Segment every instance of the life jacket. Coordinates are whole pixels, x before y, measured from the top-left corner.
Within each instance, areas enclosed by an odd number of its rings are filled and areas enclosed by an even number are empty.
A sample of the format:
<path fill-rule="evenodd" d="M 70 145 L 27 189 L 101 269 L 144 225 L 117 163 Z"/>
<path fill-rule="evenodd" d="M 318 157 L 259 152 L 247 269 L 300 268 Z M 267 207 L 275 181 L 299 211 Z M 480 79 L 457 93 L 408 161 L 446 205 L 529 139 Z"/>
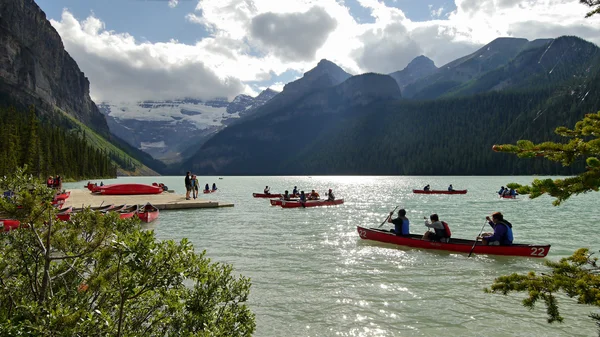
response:
<path fill-rule="evenodd" d="M 506 235 L 506 239 L 512 243 L 514 238 L 513 239 L 512 224 L 509 222 L 504 220 L 497 223 L 496 225 L 501 224 L 505 226 L 507 230 Z"/>
<path fill-rule="evenodd" d="M 53 185 L 53 179 L 48 179 L 47 182 L 47 187 L 52 187 Z"/>
<path fill-rule="evenodd" d="M 451 231 L 448 224 L 444 221 L 442 221 L 442 223 L 444 226 L 444 228 L 445 234 L 447 238 L 451 238 Z"/>

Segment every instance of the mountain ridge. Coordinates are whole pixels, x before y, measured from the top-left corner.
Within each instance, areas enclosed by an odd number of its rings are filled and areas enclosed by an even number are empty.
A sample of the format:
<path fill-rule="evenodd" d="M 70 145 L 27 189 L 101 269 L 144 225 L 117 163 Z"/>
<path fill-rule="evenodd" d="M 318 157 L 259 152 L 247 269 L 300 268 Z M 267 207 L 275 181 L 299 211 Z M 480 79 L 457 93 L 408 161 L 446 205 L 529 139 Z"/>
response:
<path fill-rule="evenodd" d="M 319 71 L 309 72 L 312 80 L 318 79 L 321 88 L 312 88 L 301 77 L 292 87 L 292 96 L 285 90 L 276 97 L 292 97 L 285 100 L 279 99 L 278 105 L 263 108 L 263 113 L 213 135 L 183 166 L 201 174 L 261 175 L 346 174 L 435 174 L 569 174 L 572 169 L 534 161 L 519 162 L 514 158 L 505 158 L 498 164 L 499 155 L 491 152 L 490 130 L 514 128 L 516 132 L 524 134 L 530 131 L 532 140 L 553 139 L 553 130 L 565 121 L 580 117 L 588 108 L 599 109 L 600 94 L 582 93 L 577 109 L 568 109 L 570 97 L 582 90 L 582 86 L 597 87 L 594 81 L 600 77 L 600 58 L 596 56 L 598 47 L 584 40 L 570 37 L 548 40 L 501 39 L 486 47 L 451 64 L 464 71 L 457 76 L 466 80 L 436 94 L 437 99 L 425 100 L 403 97 L 396 79 L 388 75 L 364 74 L 353 76 L 337 86 L 330 86 L 332 78 L 319 79 Z M 513 121 L 523 115 L 537 122 L 535 130 L 530 130 L 526 124 L 515 125 Z M 483 86 L 483 81 L 507 80 L 512 81 L 501 87 Z M 474 86 L 471 93 L 452 92 L 451 88 L 468 88 L 467 84 Z M 362 102 L 361 93 L 375 93 L 383 96 L 370 96 Z M 548 65 L 552 65 L 552 73 L 540 71 Z M 514 42 L 512 49 L 503 47 Z M 545 113 L 544 119 L 538 119 L 540 113 Z M 304 88 L 300 95 L 295 88 Z M 504 54 L 496 49 L 508 49 Z M 496 75 L 501 71 L 505 79 Z M 517 139 L 504 139 L 511 143 Z M 371 77 L 378 82 L 367 81 Z"/>

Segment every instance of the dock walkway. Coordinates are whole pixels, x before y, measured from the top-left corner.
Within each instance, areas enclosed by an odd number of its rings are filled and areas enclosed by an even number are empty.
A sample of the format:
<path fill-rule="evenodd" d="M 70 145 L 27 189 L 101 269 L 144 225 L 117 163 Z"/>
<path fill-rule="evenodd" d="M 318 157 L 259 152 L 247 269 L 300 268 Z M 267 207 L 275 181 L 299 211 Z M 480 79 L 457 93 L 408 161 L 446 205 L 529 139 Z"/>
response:
<path fill-rule="evenodd" d="M 108 195 L 92 194 L 88 189 L 71 189 L 70 197 L 66 199 L 64 207 L 72 206 L 75 207 L 88 206 L 92 207 L 111 204 L 117 205 L 124 204 L 136 204 L 143 205 L 149 202 L 160 210 L 168 210 L 189 209 L 208 208 L 233 207 L 233 203 L 225 203 L 203 199 L 197 199 L 185 200 L 185 196 L 173 193 L 169 193 L 165 192 L 160 194 L 148 195 Z"/>

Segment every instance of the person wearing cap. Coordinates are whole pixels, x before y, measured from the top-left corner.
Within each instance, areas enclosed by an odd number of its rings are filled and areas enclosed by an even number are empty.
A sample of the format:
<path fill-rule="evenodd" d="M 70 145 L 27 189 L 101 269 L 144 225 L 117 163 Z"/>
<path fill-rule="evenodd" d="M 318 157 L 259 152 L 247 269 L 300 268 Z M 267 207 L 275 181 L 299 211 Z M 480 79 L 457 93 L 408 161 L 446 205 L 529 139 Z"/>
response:
<path fill-rule="evenodd" d="M 331 187 L 328 191 L 327 196 L 328 197 L 327 200 L 330 201 L 334 201 L 335 199 L 335 197 L 333 193 Z"/>
<path fill-rule="evenodd" d="M 393 223 L 395 227 L 389 231 L 394 233 L 398 236 L 406 236 L 410 235 L 409 228 L 409 220 L 406 216 L 406 212 L 405 209 L 400 209 L 398 212 L 398 218 L 392 219 L 393 212 L 390 212 L 387 221 L 389 223 Z"/>
<path fill-rule="evenodd" d="M 491 227 L 494 229 L 494 233 L 484 233 L 477 239 L 481 239 L 484 245 L 512 245 L 513 239 L 512 224 L 503 218 L 502 213 L 498 212 L 492 213 L 492 217 L 486 216 L 486 219 Z"/>

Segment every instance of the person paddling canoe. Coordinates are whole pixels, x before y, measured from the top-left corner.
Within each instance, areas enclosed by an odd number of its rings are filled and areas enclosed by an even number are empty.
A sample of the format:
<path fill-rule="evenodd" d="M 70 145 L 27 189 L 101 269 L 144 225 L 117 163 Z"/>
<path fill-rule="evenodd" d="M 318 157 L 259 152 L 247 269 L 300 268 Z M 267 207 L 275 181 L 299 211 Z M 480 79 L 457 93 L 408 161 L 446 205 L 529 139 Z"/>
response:
<path fill-rule="evenodd" d="M 406 236 L 410 235 L 409 228 L 409 220 L 406 216 L 406 212 L 405 209 L 400 209 L 398 212 L 398 218 L 392 219 L 393 212 L 390 212 L 387 221 L 389 223 L 394 223 L 395 228 L 390 230 L 390 232 L 394 233 L 399 236 Z"/>
<path fill-rule="evenodd" d="M 429 231 L 425 232 L 422 238 L 424 240 L 434 241 L 441 242 L 446 242 L 450 239 L 451 235 L 450 229 L 447 223 L 439 220 L 439 216 L 437 214 L 433 214 L 429 216 L 431 221 L 430 223 L 425 217 L 425 226 L 434 229 L 434 232 Z"/>
<path fill-rule="evenodd" d="M 506 220 L 504 220 L 502 213 L 498 212 L 492 213 L 492 218 L 486 215 L 486 219 L 491 227 L 494 229 L 494 233 L 484 233 L 477 239 L 481 239 L 484 245 L 512 245 L 513 239 L 512 224 Z"/>
<path fill-rule="evenodd" d="M 334 201 L 335 199 L 335 197 L 332 191 L 332 189 L 329 189 L 327 195 L 327 201 Z"/>
<path fill-rule="evenodd" d="M 265 193 L 263 194 L 268 194 L 266 195 L 270 194 L 270 190 L 269 186 L 266 186 L 263 192 Z"/>

